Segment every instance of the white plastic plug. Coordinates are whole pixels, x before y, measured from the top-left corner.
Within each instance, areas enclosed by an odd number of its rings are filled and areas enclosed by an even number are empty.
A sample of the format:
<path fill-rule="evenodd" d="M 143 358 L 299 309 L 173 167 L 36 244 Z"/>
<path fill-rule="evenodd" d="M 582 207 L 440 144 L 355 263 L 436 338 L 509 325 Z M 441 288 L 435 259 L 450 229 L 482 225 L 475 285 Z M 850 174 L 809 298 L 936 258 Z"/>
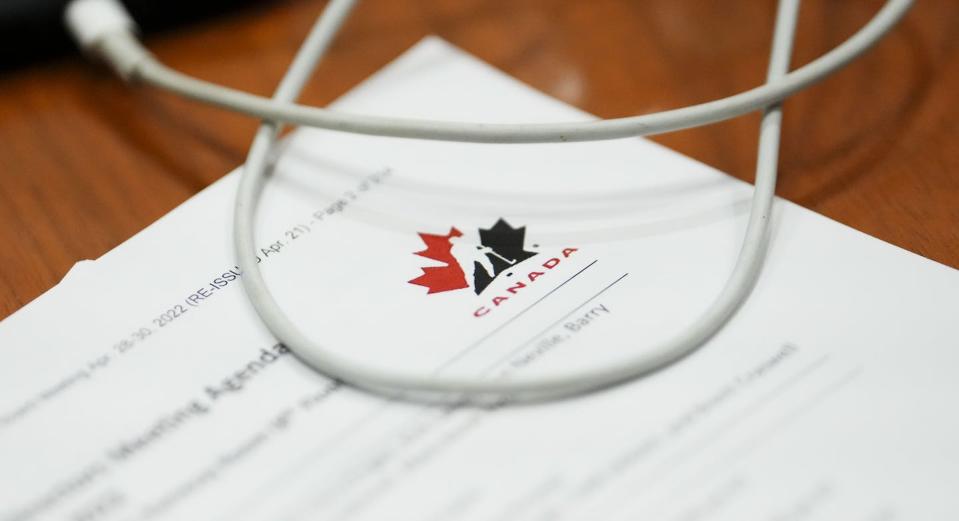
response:
<path fill-rule="evenodd" d="M 67 4 L 64 14 L 64 21 L 70 33 L 84 52 L 89 55 L 100 58 L 110 65 L 121 77 L 128 81 L 132 80 L 140 63 L 151 56 L 137 40 L 138 28 L 123 4 L 118 0 L 72 0 Z"/>
<path fill-rule="evenodd" d="M 137 30 L 137 26 L 123 4 L 118 0 L 72 0 L 67 4 L 64 14 L 65 24 L 75 40 L 84 51 L 88 52 L 97 53 L 97 47 L 107 36 L 120 33 L 135 34 Z"/>

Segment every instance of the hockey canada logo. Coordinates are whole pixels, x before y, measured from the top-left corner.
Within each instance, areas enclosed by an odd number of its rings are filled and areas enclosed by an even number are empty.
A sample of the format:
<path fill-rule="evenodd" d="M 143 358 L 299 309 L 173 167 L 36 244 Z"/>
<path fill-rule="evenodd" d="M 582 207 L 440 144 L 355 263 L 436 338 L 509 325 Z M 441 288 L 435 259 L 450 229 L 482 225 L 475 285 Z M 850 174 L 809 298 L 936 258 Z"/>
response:
<path fill-rule="evenodd" d="M 491 228 L 478 230 L 479 242 L 469 241 L 459 229 L 451 227 L 445 235 L 418 233 L 426 248 L 414 254 L 438 262 L 444 265 L 421 267 L 422 275 L 407 282 L 428 288 L 427 294 L 470 289 L 479 297 L 492 283 L 501 277 L 510 280 L 509 285 L 488 299 L 489 305 L 480 306 L 473 314 L 478 317 L 485 315 L 494 308 L 498 307 L 553 269 L 575 252 L 577 248 L 565 248 L 558 250 L 556 255 L 536 264 L 530 263 L 529 269 L 524 269 L 519 265 L 541 253 L 525 249 L 526 227 L 515 228 L 500 217 Z"/>

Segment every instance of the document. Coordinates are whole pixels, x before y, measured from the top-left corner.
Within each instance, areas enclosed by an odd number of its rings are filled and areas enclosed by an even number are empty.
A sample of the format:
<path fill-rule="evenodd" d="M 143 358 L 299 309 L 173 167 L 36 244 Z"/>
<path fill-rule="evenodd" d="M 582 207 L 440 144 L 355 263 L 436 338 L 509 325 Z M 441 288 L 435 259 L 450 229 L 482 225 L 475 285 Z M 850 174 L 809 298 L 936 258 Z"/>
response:
<path fill-rule="evenodd" d="M 776 201 L 769 257 L 754 291 L 728 325 L 694 354 L 645 378 L 586 396 L 544 404 L 486 407 L 424 406 L 386 400 L 331 380 L 303 365 L 263 327 L 245 296 L 232 248 L 231 212 L 237 179 L 234 171 L 103 257 L 78 264 L 59 285 L 0 324 L 0 520 L 593 520 L 868 521 L 959 520 L 959 272 L 843 226 L 781 199 Z M 548 374 L 615 363 L 687 328 L 719 292 L 738 254 L 753 187 L 645 139 L 533 145 L 482 145 L 370 137 L 303 129 L 286 138 L 258 211 L 258 264 L 290 319 L 328 348 L 363 365 L 424 373 L 487 376 Z M 434 37 L 420 43 L 334 104 L 336 110 L 396 116 L 495 122 L 587 120 L 590 116 L 540 94 Z"/>

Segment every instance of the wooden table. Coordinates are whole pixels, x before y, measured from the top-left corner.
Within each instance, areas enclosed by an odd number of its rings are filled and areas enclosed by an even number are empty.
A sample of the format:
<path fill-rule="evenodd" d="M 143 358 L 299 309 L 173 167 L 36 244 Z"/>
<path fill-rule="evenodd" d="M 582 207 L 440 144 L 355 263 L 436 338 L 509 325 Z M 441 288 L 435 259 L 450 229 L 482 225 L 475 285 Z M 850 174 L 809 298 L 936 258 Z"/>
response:
<path fill-rule="evenodd" d="M 145 88 L 131 89 L 77 56 L 0 76 L 0 319 L 56 284 L 76 260 L 98 258 L 242 162 L 256 122 Z M 689 0 L 368 0 L 360 6 L 302 98 L 309 103 L 325 105 L 428 34 L 436 34 L 544 92 L 603 117 L 637 114 L 700 102 L 744 90 L 763 82 L 775 5 L 772 0 L 693 1 Z M 779 195 L 865 232 L 955 268 L 959 265 L 959 1 L 922 0 L 895 31 L 860 61 L 786 103 Z M 265 95 L 270 94 L 324 1 L 289 1 L 265 4 L 175 32 L 148 38 L 147 44 L 161 59 L 185 72 Z M 712 126 L 654 138 L 659 142 L 744 179 L 752 179 L 758 121 L 756 114 Z M 879 0 L 808 0 L 803 7 L 794 65 L 805 63 L 836 45 L 865 23 L 883 2 Z"/>

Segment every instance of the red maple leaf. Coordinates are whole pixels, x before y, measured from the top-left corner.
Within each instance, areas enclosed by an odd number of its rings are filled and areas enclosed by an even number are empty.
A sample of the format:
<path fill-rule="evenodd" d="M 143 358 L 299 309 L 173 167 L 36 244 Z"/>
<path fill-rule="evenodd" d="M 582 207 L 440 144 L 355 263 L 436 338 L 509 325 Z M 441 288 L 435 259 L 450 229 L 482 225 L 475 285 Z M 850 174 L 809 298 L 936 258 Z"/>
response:
<path fill-rule="evenodd" d="M 453 237 L 460 237 L 463 233 L 452 226 L 448 235 L 438 235 L 422 233 L 418 234 L 427 248 L 414 254 L 444 263 L 447 266 L 421 268 L 424 274 L 407 282 L 423 286 L 428 288 L 428 294 L 465 288 L 469 287 L 464 272 L 454 257 L 451 252 L 452 245 L 449 240 Z"/>

